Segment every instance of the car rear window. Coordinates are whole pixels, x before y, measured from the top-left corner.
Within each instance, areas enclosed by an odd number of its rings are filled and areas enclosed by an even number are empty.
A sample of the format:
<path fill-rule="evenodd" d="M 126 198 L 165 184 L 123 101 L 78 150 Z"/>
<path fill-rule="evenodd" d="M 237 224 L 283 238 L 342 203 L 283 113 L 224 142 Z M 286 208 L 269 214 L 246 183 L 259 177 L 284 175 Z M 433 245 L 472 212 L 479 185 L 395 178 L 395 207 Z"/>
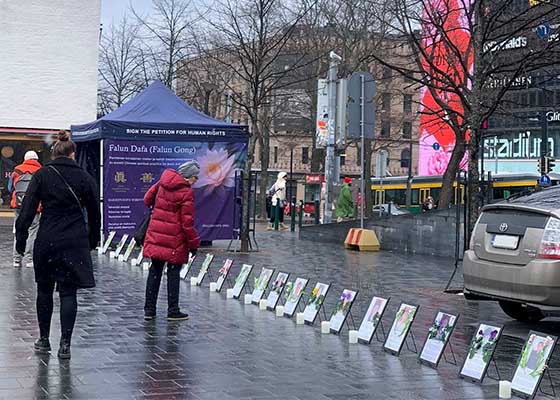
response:
<path fill-rule="evenodd" d="M 560 208 L 560 187 L 551 187 L 553 188 L 543 189 L 543 190 L 509 200 L 508 202 L 512 204 L 519 204 L 535 206 L 535 207 L 547 209 L 555 209 Z"/>

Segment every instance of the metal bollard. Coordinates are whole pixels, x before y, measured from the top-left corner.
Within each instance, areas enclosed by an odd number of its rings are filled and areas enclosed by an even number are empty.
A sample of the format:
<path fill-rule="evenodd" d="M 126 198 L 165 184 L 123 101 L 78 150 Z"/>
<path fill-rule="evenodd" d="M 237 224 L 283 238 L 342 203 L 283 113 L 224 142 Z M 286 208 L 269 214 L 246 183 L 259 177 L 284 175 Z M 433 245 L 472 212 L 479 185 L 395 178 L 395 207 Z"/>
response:
<path fill-rule="evenodd" d="M 317 226 L 319 224 L 320 220 L 320 202 L 319 200 L 315 200 L 314 220 L 314 222 Z"/>
<path fill-rule="evenodd" d="M 290 207 L 291 224 L 290 227 L 291 232 L 295 232 L 296 211 L 296 198 L 294 195 L 291 200 Z"/>
<path fill-rule="evenodd" d="M 298 224 L 300 230 L 302 227 L 303 216 L 304 210 L 304 204 L 303 200 L 300 200 L 300 206 L 299 219 Z"/>
<path fill-rule="evenodd" d="M 274 230 L 277 231 L 279 230 L 279 223 L 280 209 L 279 200 L 277 200 L 277 204 L 274 207 L 274 217 L 275 215 L 274 222 Z"/>

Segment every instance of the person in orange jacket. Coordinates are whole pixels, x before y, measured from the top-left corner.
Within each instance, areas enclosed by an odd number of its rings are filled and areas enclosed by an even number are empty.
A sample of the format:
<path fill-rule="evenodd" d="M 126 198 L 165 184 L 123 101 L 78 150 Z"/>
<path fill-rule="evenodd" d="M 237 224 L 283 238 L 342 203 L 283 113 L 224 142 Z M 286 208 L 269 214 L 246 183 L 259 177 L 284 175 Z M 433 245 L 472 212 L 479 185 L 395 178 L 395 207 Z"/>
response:
<path fill-rule="evenodd" d="M 27 151 L 24 156 L 24 162 L 14 168 L 11 180 L 10 190 L 12 191 L 11 208 L 15 209 L 16 215 L 14 222 L 14 235 L 16 222 L 19 215 L 27 187 L 31 181 L 31 177 L 43 166 L 38 161 L 38 154 L 34 151 Z M 15 248 L 15 239 L 14 239 L 13 262 L 14 267 L 18 268 L 22 266 L 23 262 L 26 261 L 28 267 L 33 267 L 33 248 L 35 239 L 38 231 L 40 218 L 40 208 L 38 211 L 29 230 L 29 237 L 24 256 L 18 254 Z"/>

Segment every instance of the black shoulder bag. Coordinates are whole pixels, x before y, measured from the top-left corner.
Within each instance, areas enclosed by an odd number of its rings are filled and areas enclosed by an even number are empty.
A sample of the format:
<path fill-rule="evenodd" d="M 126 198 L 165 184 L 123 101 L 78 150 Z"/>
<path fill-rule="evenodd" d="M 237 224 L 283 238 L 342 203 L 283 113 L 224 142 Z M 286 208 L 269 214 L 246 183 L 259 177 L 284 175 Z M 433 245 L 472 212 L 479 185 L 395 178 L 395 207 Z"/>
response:
<path fill-rule="evenodd" d="M 156 201 L 159 188 L 159 183 L 156 189 L 153 202 L 150 206 L 148 214 L 144 218 L 138 227 L 136 233 L 134 234 L 134 238 L 137 244 L 143 246 L 151 218 L 154 206 Z"/>

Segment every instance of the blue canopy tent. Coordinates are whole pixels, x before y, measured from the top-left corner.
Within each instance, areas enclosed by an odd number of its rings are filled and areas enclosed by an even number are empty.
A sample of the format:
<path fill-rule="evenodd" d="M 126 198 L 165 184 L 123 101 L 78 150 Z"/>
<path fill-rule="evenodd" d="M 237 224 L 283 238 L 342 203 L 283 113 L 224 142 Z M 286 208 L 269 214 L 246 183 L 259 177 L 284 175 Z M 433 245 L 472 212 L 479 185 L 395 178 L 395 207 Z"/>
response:
<path fill-rule="evenodd" d="M 246 126 L 224 122 L 205 115 L 188 105 L 160 82 L 154 82 L 134 98 L 116 110 L 91 123 L 71 126 L 72 138 L 78 145 L 78 162 L 98 178 L 103 218 L 103 230 L 105 235 L 110 231 L 117 231 L 117 236 L 134 233 L 138 224 L 147 212 L 142 200 L 147 189 L 157 181 L 165 168 L 175 168 L 187 160 L 197 159 L 201 167 L 200 179 L 195 186 L 196 225 L 203 240 L 231 239 L 235 237 L 239 224 L 240 207 L 236 203 L 240 188 L 239 172 L 243 167 L 247 154 L 248 131 Z"/>

